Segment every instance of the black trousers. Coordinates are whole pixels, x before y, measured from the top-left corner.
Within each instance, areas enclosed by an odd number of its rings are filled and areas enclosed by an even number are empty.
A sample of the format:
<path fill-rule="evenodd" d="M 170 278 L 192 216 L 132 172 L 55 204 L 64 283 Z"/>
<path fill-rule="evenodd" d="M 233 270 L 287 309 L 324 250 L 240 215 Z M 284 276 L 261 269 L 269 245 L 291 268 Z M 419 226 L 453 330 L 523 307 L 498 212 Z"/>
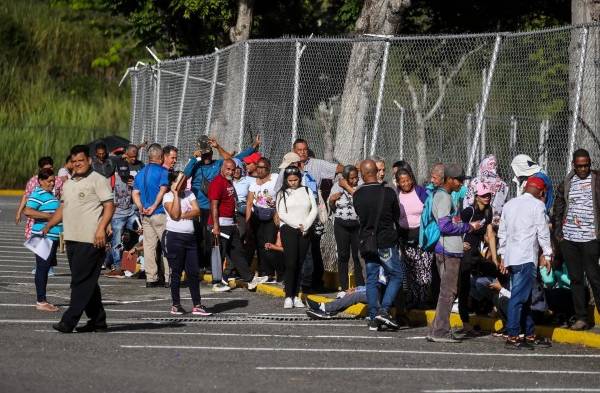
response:
<path fill-rule="evenodd" d="M 61 321 L 68 327 L 73 328 L 77 325 L 84 311 L 89 319 L 88 323 L 97 326 L 101 326 L 106 325 L 106 314 L 102 304 L 101 293 L 98 281 L 105 254 L 105 248 L 96 248 L 93 244 L 81 242 L 66 241 L 66 247 L 68 260 L 71 272 L 71 298 L 69 307 L 62 316 Z"/>
<path fill-rule="evenodd" d="M 227 276 L 231 274 L 231 270 L 235 268 L 243 281 L 250 282 L 252 279 L 252 275 L 250 272 L 249 265 L 246 257 L 246 253 L 242 243 L 239 231 L 236 225 L 231 226 L 221 226 L 220 229 L 221 233 L 228 235 L 230 239 L 226 239 L 220 236 L 219 241 L 221 256 L 226 258 L 228 263 L 227 267 L 224 270 L 224 275 Z"/>
<path fill-rule="evenodd" d="M 348 279 L 349 263 L 350 256 L 352 256 L 354 269 L 354 274 L 356 286 L 361 286 L 365 285 L 362 269 L 359 256 L 359 238 L 360 226 L 357 221 L 350 222 L 335 217 L 334 226 L 334 233 L 337 249 L 337 256 L 338 272 L 341 289 L 344 291 L 348 289 L 349 285 Z"/>
<path fill-rule="evenodd" d="M 463 323 L 469 323 L 469 301 L 471 285 L 471 274 L 474 269 L 481 260 L 478 247 L 465 252 L 461 261 L 459 273 L 458 292 L 458 305 L 460 318 Z"/>
<path fill-rule="evenodd" d="M 207 229 L 207 225 L 210 214 L 210 209 L 200 209 L 201 214 L 198 220 L 194 220 L 194 228 L 197 245 L 198 265 L 200 269 L 210 269 L 210 265 L 212 245 L 212 236 Z"/>
<path fill-rule="evenodd" d="M 302 271 L 302 267 L 306 257 L 310 244 L 310 234 L 304 237 L 298 229 L 292 228 L 284 224 L 280 229 L 281 238 L 284 250 L 284 255 L 285 271 L 284 275 L 285 297 L 293 297 L 297 296 L 300 290 Z"/>
<path fill-rule="evenodd" d="M 318 290 L 323 287 L 324 265 L 320 246 L 321 242 L 321 235 L 316 233 L 313 231 L 309 238 L 309 247 L 303 263 L 302 282 L 302 286 Z"/>
<path fill-rule="evenodd" d="M 181 273 L 185 270 L 189 289 L 194 306 L 201 304 L 199 284 L 200 282 L 196 242 L 194 234 L 190 233 L 182 233 L 172 232 L 165 230 L 163 237 L 164 250 L 171 270 L 171 278 L 170 287 L 173 305 L 180 305 L 180 285 Z"/>
<path fill-rule="evenodd" d="M 571 287 L 575 316 L 579 320 L 588 321 L 588 319 L 593 320 L 593 316 L 589 319 L 586 298 L 586 293 L 585 276 L 591 288 L 597 309 L 600 309 L 600 266 L 598 261 L 600 254 L 600 244 L 597 240 L 586 242 L 574 242 L 566 240 L 562 240 L 559 245 L 563 256 L 567 265 L 569 277 L 571 281 Z"/>
<path fill-rule="evenodd" d="M 256 247 L 259 263 L 259 275 L 264 276 L 274 277 L 276 273 L 281 278 L 283 274 L 283 265 L 281 259 L 281 254 L 277 251 L 265 249 L 265 244 L 270 243 L 274 244 L 276 242 L 277 234 L 277 229 L 273 220 L 266 221 L 253 217 L 252 223 L 253 225 L 256 243 Z"/>

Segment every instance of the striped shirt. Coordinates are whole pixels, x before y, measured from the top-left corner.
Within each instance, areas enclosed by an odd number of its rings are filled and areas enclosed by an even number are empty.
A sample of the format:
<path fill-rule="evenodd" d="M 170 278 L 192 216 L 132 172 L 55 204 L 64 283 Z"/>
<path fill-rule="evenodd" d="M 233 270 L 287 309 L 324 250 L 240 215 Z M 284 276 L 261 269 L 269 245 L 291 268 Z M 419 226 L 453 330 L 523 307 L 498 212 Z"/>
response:
<path fill-rule="evenodd" d="M 571 180 L 568 209 L 563 227 L 564 239 L 575 242 L 588 242 L 596 239 L 596 234 L 594 220 L 592 184 L 592 175 L 590 174 L 584 180 L 575 175 Z"/>
<path fill-rule="evenodd" d="M 26 205 L 26 207 L 36 210 L 40 212 L 53 214 L 60 206 L 59 200 L 50 192 L 44 190 L 40 187 L 36 187 L 33 192 L 29 196 Z M 47 220 L 43 219 L 35 219 L 32 228 L 32 235 L 41 236 L 42 229 L 46 226 Z M 52 240 L 58 240 L 60 234 L 63 230 L 62 222 L 60 223 L 50 229 L 47 235 L 48 238 Z"/>

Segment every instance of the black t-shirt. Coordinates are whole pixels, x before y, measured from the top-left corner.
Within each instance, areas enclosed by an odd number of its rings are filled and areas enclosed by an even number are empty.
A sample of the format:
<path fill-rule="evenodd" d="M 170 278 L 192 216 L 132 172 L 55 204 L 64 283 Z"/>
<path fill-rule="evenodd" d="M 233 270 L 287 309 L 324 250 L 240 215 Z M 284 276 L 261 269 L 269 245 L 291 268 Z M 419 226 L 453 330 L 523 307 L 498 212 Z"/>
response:
<path fill-rule="evenodd" d="M 479 210 L 476 204 L 464 208 L 461 213 L 461 218 L 462 222 L 468 223 L 472 222 L 483 221 L 483 224 L 480 229 L 465 234 L 464 241 L 470 244 L 472 250 L 478 250 L 480 243 L 482 242 L 487 229 L 487 225 L 492 224 L 493 215 L 493 211 L 490 205 L 486 205 L 483 210 Z"/>
<path fill-rule="evenodd" d="M 353 204 L 360 221 L 361 233 L 374 227 L 379 204 L 381 199 L 381 192 L 384 192 L 383 204 L 377 229 L 377 238 L 378 248 L 388 248 L 396 246 L 398 242 L 398 233 L 396 224 L 399 219 L 400 213 L 398 201 L 396 193 L 391 188 L 383 186 L 378 183 L 364 183 L 353 195 Z"/>

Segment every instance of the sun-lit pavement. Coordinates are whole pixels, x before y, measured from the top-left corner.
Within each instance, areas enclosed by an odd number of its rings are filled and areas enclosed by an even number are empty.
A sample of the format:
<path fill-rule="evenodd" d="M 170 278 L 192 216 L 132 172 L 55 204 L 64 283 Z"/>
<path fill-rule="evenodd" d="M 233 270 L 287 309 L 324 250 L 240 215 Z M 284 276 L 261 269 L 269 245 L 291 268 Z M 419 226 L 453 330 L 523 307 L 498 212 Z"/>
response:
<path fill-rule="evenodd" d="M 324 322 L 309 321 L 302 310 L 282 310 L 282 300 L 237 289 L 228 293 L 216 294 L 202 286 L 203 303 L 216 312 L 215 317 L 203 318 L 189 315 L 173 318 L 168 312 L 170 303 L 169 290 L 164 288 L 146 289 L 142 280 L 100 278 L 109 325 L 109 333 L 57 334 L 50 327 L 61 315 L 35 311 L 35 290 L 31 273 L 34 257 L 23 246 L 23 228 L 13 223 L 17 198 L 0 198 L 0 353 L 0 392 L 114 392 L 118 391 L 145 392 L 185 391 L 278 392 L 418 391 L 439 392 L 554 391 L 600 391 L 600 351 L 573 346 L 556 345 L 551 349 L 521 352 L 506 351 L 499 339 L 487 336 L 459 344 L 433 344 L 425 341 L 426 328 L 409 329 L 396 332 L 369 332 L 363 320 L 342 319 Z M 60 254 L 57 276 L 49 278 L 49 300 L 64 309 L 69 299 L 69 270 L 64 254 Z M 182 294 L 184 307 L 190 308 L 189 295 L 184 287 Z"/>

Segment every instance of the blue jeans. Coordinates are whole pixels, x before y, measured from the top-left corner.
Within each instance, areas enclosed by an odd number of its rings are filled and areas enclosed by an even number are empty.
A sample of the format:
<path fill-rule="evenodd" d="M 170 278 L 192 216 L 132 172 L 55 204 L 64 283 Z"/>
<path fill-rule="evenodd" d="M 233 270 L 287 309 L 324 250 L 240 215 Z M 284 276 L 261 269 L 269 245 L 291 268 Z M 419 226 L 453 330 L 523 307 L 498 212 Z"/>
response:
<path fill-rule="evenodd" d="M 404 264 L 400 257 L 397 247 L 378 249 L 378 255 L 380 257 L 376 260 L 366 259 L 366 270 L 367 278 L 366 287 L 369 315 L 372 320 L 375 317 L 380 309 L 378 285 L 379 269 L 382 266 L 387 278 L 387 285 L 384 291 L 381 304 L 381 309 L 388 313 L 394 302 L 398 292 L 402 288 L 405 269 Z"/>
<path fill-rule="evenodd" d="M 111 245 L 111 249 L 113 268 L 116 270 L 120 269 L 120 265 L 122 252 L 122 248 L 117 250 L 117 246 L 121 243 L 123 231 L 126 228 L 132 230 L 134 230 L 135 217 L 137 217 L 137 212 L 129 216 L 115 217 L 112 218 L 111 222 L 112 232 L 113 230 Z"/>
<path fill-rule="evenodd" d="M 526 336 L 534 335 L 534 323 L 531 314 L 530 306 L 531 304 L 531 294 L 535 282 L 537 271 L 535 264 L 533 262 L 509 267 L 510 275 L 510 286 L 511 296 L 509 300 L 507 313 L 508 319 L 506 332 L 510 336 L 519 336 L 522 326 Z"/>

